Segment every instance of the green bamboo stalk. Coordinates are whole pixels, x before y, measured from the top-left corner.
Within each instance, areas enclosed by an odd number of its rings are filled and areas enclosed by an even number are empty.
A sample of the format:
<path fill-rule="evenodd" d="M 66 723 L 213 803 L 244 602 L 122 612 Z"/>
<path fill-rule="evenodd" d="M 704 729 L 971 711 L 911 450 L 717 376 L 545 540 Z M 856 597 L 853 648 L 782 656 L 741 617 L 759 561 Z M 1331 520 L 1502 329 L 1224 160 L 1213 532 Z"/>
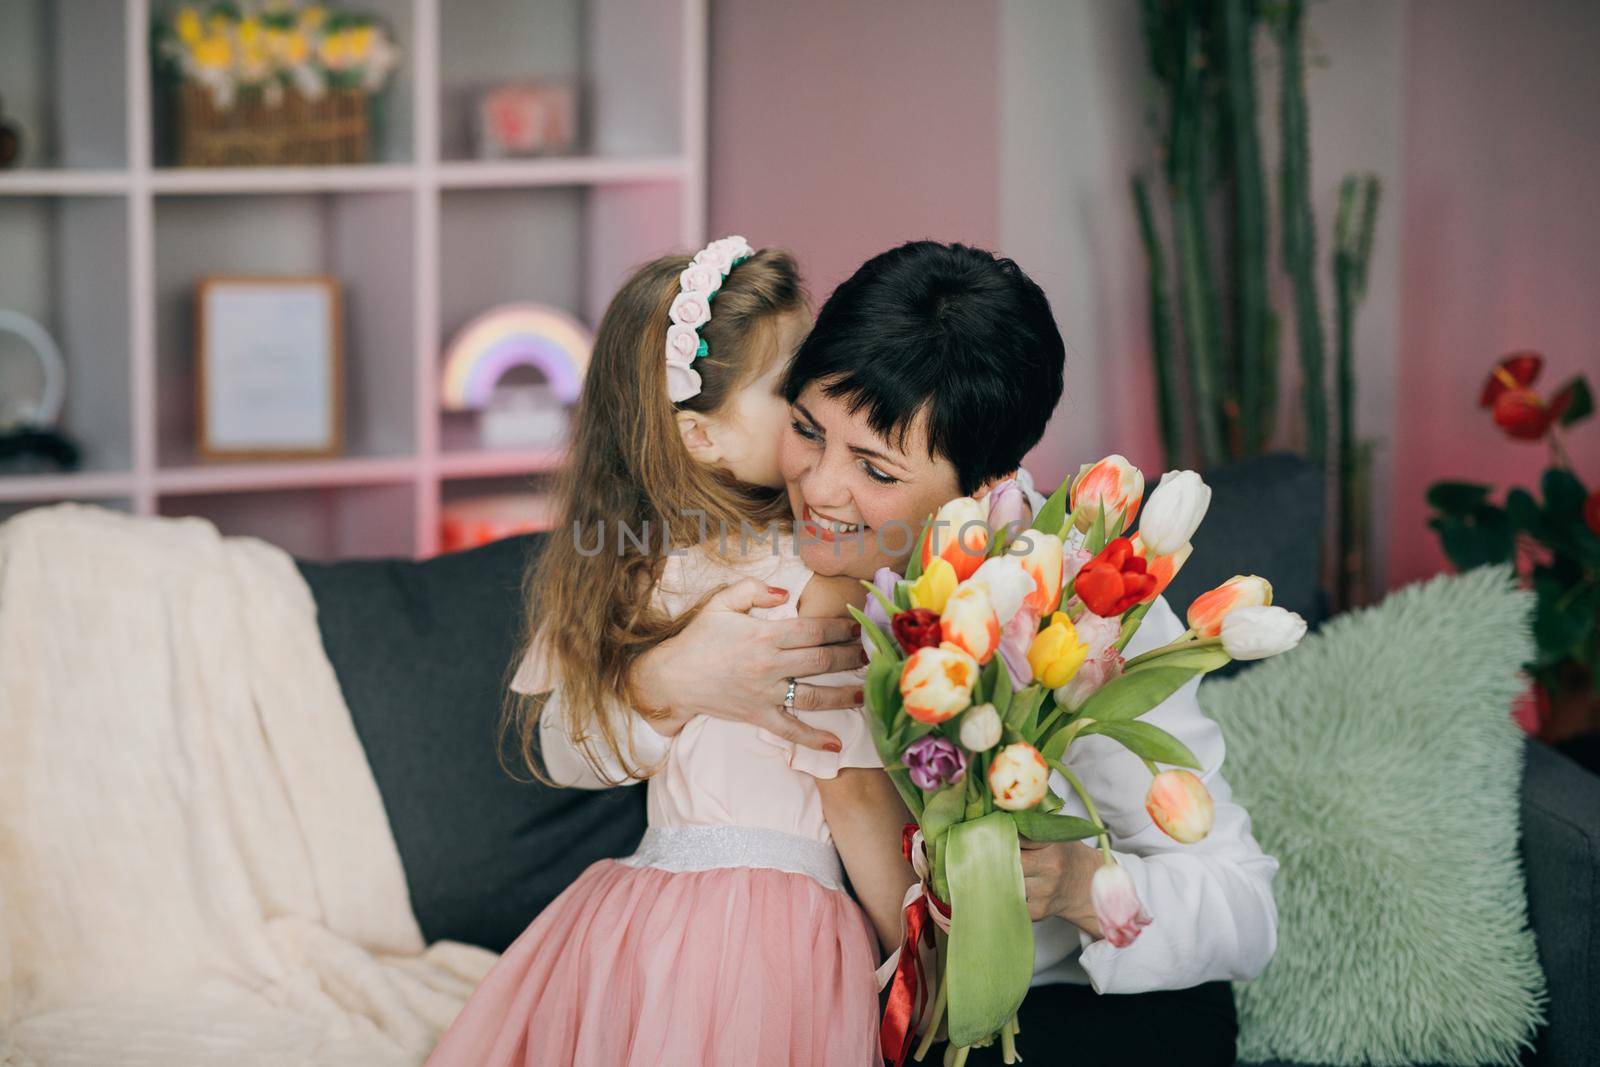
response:
<path fill-rule="evenodd" d="M 1257 124 L 1257 106 L 1252 47 L 1254 20 L 1250 0 L 1223 0 L 1221 11 L 1223 64 L 1231 135 L 1235 284 L 1235 351 L 1239 405 L 1238 423 L 1243 455 L 1260 454 L 1266 437 L 1264 387 L 1267 376 L 1268 289 L 1265 185 Z"/>
<path fill-rule="evenodd" d="M 1223 406 L 1222 382 L 1218 373 L 1221 355 L 1214 314 L 1216 296 L 1211 273 L 1205 223 L 1205 193 L 1202 134 L 1204 102 L 1200 81 L 1201 55 L 1197 5 L 1185 4 L 1182 14 L 1178 54 L 1182 58 L 1175 81 L 1172 146 L 1172 192 L 1179 271 L 1179 301 L 1188 341 L 1188 361 L 1198 449 L 1202 464 L 1215 465 L 1225 454 L 1218 418 Z"/>
<path fill-rule="evenodd" d="M 1365 292 L 1380 191 L 1379 180 L 1372 174 L 1346 176 L 1341 183 L 1335 231 L 1333 266 L 1336 295 L 1336 343 L 1338 510 L 1335 594 L 1340 610 L 1353 605 L 1365 559 L 1365 517 L 1361 512 L 1366 505 L 1365 478 L 1354 427 L 1356 392 L 1354 357 L 1354 320 Z"/>
<path fill-rule="evenodd" d="M 1328 443 L 1324 340 L 1315 277 L 1315 226 L 1309 187 L 1308 113 L 1304 80 L 1304 0 L 1283 0 L 1280 28 L 1281 73 L 1280 118 L 1282 149 L 1280 188 L 1283 259 L 1292 283 L 1302 385 L 1307 457 L 1320 464 L 1326 459 Z"/>
<path fill-rule="evenodd" d="M 1183 454 L 1178 375 L 1174 357 L 1170 302 L 1165 255 L 1154 222 L 1146 179 L 1136 174 L 1131 183 L 1148 270 L 1150 324 L 1156 383 L 1159 426 L 1166 464 L 1170 468 L 1181 466 Z"/>

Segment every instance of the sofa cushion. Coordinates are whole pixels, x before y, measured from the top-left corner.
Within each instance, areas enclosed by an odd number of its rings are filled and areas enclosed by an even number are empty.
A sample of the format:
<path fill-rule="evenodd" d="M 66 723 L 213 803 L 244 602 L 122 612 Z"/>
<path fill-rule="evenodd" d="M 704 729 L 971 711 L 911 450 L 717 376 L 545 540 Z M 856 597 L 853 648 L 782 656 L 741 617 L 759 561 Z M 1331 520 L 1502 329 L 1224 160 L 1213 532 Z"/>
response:
<path fill-rule="evenodd" d="M 1516 588 L 1506 567 L 1447 576 L 1397 591 L 1378 607 L 1339 616 L 1290 653 L 1200 688 L 1201 703 L 1227 734 L 1227 779 L 1252 818 L 1256 838 L 1282 864 L 1274 888 L 1279 914 L 1277 952 L 1258 980 L 1236 984 L 1242 1062 L 1282 1060 L 1319 1064 L 1402 1063 L 1516 1063 L 1519 1045 L 1532 1040 L 1546 989 L 1532 932 L 1518 849 L 1524 742 L 1508 711 L 1522 685 L 1520 666 L 1532 653 L 1530 593 Z"/>
<path fill-rule="evenodd" d="M 508 739 L 503 758 L 523 781 L 514 779 L 497 758 L 498 727 L 521 619 L 520 589 L 525 567 L 543 542 L 533 534 L 422 562 L 387 560 L 297 563 L 316 600 L 322 637 L 384 801 L 407 877 L 413 907 L 427 941 L 458 940 L 501 951 L 592 861 L 631 852 L 644 828 L 644 791 L 638 788 L 593 792 L 550 789 L 530 780 Z"/>
<path fill-rule="evenodd" d="M 1299 613 L 1314 627 L 1327 613 L 1321 586 L 1320 548 L 1324 515 L 1324 486 L 1317 467 L 1296 455 L 1275 454 L 1229 463 L 1204 472 L 1213 494 L 1210 510 L 1193 539 L 1193 555 L 1171 584 L 1166 597 L 1181 617 L 1195 597 L 1237 573 L 1258 574 L 1273 583 L 1275 603 Z"/>

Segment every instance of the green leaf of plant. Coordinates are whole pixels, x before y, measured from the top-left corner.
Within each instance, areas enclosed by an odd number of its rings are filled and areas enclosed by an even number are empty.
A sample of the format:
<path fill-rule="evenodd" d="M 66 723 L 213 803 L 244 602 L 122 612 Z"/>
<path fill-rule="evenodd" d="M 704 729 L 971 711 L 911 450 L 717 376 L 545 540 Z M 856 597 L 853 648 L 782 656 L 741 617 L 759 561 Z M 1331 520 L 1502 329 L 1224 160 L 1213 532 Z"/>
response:
<path fill-rule="evenodd" d="M 1522 530 L 1541 540 L 1547 539 L 1546 524 L 1538 504 L 1527 490 L 1517 486 L 1508 492 L 1506 502 L 1506 511 L 1514 529 Z"/>
<path fill-rule="evenodd" d="M 898 645 L 881 631 L 876 624 L 859 609 L 850 604 L 848 608 L 849 613 L 862 628 L 882 656 L 895 659 L 900 659 Z"/>
<path fill-rule="evenodd" d="M 1593 398 L 1586 379 L 1579 375 L 1568 381 L 1553 397 L 1551 402 L 1553 407 L 1565 406 L 1559 418 L 1561 426 L 1569 426 L 1589 416 L 1594 410 Z"/>
<path fill-rule="evenodd" d="M 1198 771 L 1203 769 L 1194 755 L 1181 741 L 1152 724 L 1140 721 L 1124 721 L 1104 722 L 1098 721 L 1083 728 L 1080 735 L 1099 734 L 1118 741 L 1136 755 L 1158 762 L 1191 768 Z"/>
<path fill-rule="evenodd" d="M 1093 556 L 1103 550 L 1107 542 L 1106 533 L 1106 519 L 1103 500 L 1097 506 L 1095 516 L 1091 523 L 1083 548 Z"/>
<path fill-rule="evenodd" d="M 1581 523 L 1582 519 L 1581 512 L 1586 495 L 1583 485 L 1571 471 L 1556 466 L 1545 470 L 1541 483 L 1547 516 L 1559 527 L 1564 527 L 1575 521 Z"/>
<path fill-rule="evenodd" d="M 1134 636 L 1153 603 L 1153 599 L 1137 605 L 1124 615 L 1119 636 L 1116 642 L 1116 646 L 1119 651 L 1123 650 Z"/>
<path fill-rule="evenodd" d="M 1107 683 L 1091 696 L 1079 711 L 1080 715 L 1102 722 L 1131 720 L 1154 708 L 1200 672 L 1194 668 L 1156 665 L 1149 668 L 1129 672 Z"/>
<path fill-rule="evenodd" d="M 1014 1016 L 1027 993 L 1032 978 L 1034 944 L 1023 882 L 1016 822 L 1006 812 L 997 812 L 950 828 L 943 861 L 952 917 L 946 963 L 948 997 L 947 1026 L 952 1047 L 968 1046 L 995 1033 Z"/>
<path fill-rule="evenodd" d="M 910 592 L 912 582 L 901 580 L 896 583 L 894 597 L 895 602 L 899 611 L 906 611 L 911 609 Z"/>
<path fill-rule="evenodd" d="M 1030 528 L 1041 532 L 1059 536 L 1066 520 L 1066 502 L 1070 486 L 1070 478 L 1063 481 L 1049 497 L 1034 518 Z"/>
<path fill-rule="evenodd" d="M 1448 515 L 1467 515 L 1486 501 L 1490 489 L 1488 485 L 1473 483 L 1444 481 L 1435 483 L 1427 490 L 1426 498 L 1429 505 Z"/>
<path fill-rule="evenodd" d="M 1099 831 L 1093 822 L 1080 817 L 1048 814 L 1037 811 L 1012 812 L 1012 817 L 1020 834 L 1024 837 L 1037 842 L 1055 842 L 1077 840 L 1097 836 Z"/>

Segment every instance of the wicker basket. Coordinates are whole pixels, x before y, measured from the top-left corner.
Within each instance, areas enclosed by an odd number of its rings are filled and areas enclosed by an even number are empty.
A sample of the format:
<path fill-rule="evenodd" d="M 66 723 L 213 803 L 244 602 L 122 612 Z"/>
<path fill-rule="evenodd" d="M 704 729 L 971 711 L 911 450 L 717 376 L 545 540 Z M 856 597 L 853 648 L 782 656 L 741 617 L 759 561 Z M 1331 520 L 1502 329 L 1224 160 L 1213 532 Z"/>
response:
<path fill-rule="evenodd" d="M 269 105 L 258 90 L 241 93 L 230 108 L 219 110 L 208 91 L 188 83 L 178 85 L 174 121 L 176 165 L 193 167 L 352 164 L 368 162 L 371 151 L 371 126 L 369 120 L 369 94 L 357 89 L 332 89 L 313 102 L 292 89 L 285 91 L 279 104 Z"/>

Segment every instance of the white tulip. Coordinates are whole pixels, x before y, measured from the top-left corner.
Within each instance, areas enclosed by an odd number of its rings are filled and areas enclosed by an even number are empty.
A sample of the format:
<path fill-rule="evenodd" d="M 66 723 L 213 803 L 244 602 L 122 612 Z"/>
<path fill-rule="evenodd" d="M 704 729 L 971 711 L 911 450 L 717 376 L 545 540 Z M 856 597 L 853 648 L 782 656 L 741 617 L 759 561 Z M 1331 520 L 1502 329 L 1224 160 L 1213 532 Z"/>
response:
<path fill-rule="evenodd" d="M 1003 726 L 994 705 L 987 703 L 970 708 L 963 714 L 959 732 L 959 739 L 962 746 L 974 753 L 987 751 L 1000 742 Z"/>
<path fill-rule="evenodd" d="M 1012 555 L 1002 555 L 985 560 L 967 581 L 985 586 L 989 595 L 990 604 L 1002 629 L 1010 622 L 1022 605 L 1025 599 L 1035 588 L 1034 578 L 1024 570 L 1020 559 Z"/>
<path fill-rule="evenodd" d="M 1232 659 L 1244 661 L 1261 659 L 1280 654 L 1296 647 L 1306 632 L 1307 624 L 1300 615 L 1277 606 L 1248 606 L 1234 609 L 1223 618 L 1220 635 L 1223 648 Z"/>
<path fill-rule="evenodd" d="M 1212 491 L 1195 471 L 1167 471 L 1147 502 L 1139 528 L 1140 537 L 1148 552 L 1155 556 L 1166 556 L 1178 551 L 1189 542 L 1203 519 L 1209 506 Z"/>

